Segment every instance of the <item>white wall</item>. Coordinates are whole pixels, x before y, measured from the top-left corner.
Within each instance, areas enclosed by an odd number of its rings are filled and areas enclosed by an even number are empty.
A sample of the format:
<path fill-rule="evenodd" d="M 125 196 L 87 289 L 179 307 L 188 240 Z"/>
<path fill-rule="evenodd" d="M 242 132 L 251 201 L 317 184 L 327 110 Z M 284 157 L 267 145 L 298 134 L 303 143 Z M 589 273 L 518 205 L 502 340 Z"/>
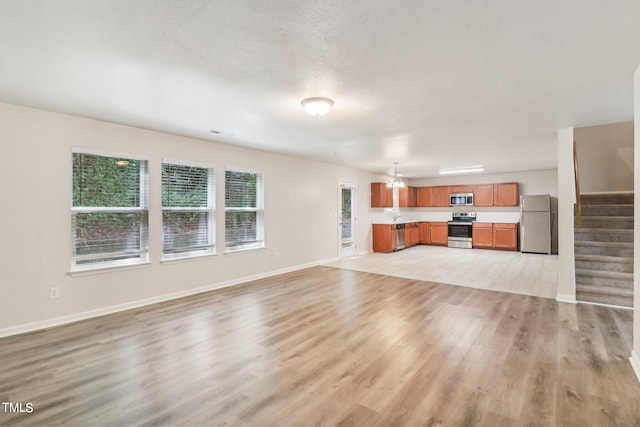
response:
<path fill-rule="evenodd" d="M 370 173 L 333 165 L 77 117 L 0 103 L 0 195 L 2 199 L 0 261 L 2 297 L 0 301 L 0 336 L 72 320 L 118 308 L 122 308 L 223 285 L 336 257 L 338 253 L 337 217 L 338 207 L 338 179 L 356 182 L 358 225 L 356 232 L 358 251 L 367 252 L 371 244 L 369 213 L 370 183 L 375 177 Z M 69 277 L 70 223 L 71 151 L 72 147 L 143 157 L 149 160 L 150 190 L 150 266 Z M 181 262 L 161 263 L 160 165 L 163 158 L 212 164 L 216 167 L 217 199 L 217 239 L 219 255 Z M 223 202 L 224 169 L 226 165 L 262 170 L 265 174 L 265 222 L 266 250 L 232 255 L 223 255 L 224 221 Z M 49 300 L 50 286 L 60 286 L 61 298 Z"/>
<path fill-rule="evenodd" d="M 577 147 L 580 183 L 580 193 L 606 192 L 613 191 L 633 191 L 634 185 L 634 152 L 633 145 L 634 137 L 633 122 L 618 123 L 574 129 L 574 136 Z"/>
<path fill-rule="evenodd" d="M 558 239 L 558 279 L 557 300 L 572 303 L 576 302 L 574 243 L 574 205 L 576 201 L 575 194 L 573 160 L 573 128 L 558 129 L 557 138 L 558 152 L 557 156 L 558 166 L 558 228 L 559 232 Z"/>
<path fill-rule="evenodd" d="M 633 334 L 633 348 L 630 360 L 632 365 L 639 380 L 640 380 L 640 209 L 634 209 L 634 311 Z M 634 76 L 634 121 L 635 125 L 634 142 L 634 156 L 635 164 L 640 164 L 640 65 L 636 70 Z M 636 203 L 640 200 L 640 170 L 634 170 L 634 199 Z"/>

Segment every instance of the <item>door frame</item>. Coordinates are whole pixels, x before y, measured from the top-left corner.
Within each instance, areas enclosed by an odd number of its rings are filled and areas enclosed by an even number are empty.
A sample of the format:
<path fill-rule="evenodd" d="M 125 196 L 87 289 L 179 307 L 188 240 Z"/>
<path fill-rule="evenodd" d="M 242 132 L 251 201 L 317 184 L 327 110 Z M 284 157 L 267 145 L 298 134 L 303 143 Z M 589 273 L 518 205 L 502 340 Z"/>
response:
<path fill-rule="evenodd" d="M 356 224 L 357 226 L 357 186 L 354 181 L 339 179 L 338 182 L 337 202 L 338 206 L 337 219 L 338 252 L 338 257 L 345 257 L 357 255 Z M 352 189 L 352 235 L 353 243 L 352 247 L 346 249 L 342 247 L 342 188 L 348 188 Z"/>

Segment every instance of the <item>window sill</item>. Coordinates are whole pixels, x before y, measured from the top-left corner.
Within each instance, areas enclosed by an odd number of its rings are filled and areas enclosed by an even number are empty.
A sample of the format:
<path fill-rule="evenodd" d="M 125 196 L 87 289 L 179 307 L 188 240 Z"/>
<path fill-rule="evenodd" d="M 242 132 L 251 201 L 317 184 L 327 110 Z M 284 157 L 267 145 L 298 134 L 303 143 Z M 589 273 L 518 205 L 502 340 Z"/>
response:
<path fill-rule="evenodd" d="M 266 250 L 266 246 L 262 246 L 264 247 L 256 248 L 241 249 L 230 251 L 225 251 L 224 254 L 226 256 L 231 256 L 249 253 L 254 252 L 260 252 Z"/>
<path fill-rule="evenodd" d="M 142 261 L 144 262 L 131 263 L 133 264 L 120 265 L 100 266 L 77 269 L 71 269 L 68 273 L 69 276 L 74 277 L 79 277 L 91 275 L 110 273 L 116 271 L 129 270 L 145 268 L 152 263 L 148 261 Z"/>
<path fill-rule="evenodd" d="M 181 257 L 169 258 L 165 258 L 161 260 L 161 264 L 172 264 L 176 263 L 193 261 L 205 258 L 214 257 L 219 254 L 215 253 L 210 253 L 194 255 L 185 256 Z"/>

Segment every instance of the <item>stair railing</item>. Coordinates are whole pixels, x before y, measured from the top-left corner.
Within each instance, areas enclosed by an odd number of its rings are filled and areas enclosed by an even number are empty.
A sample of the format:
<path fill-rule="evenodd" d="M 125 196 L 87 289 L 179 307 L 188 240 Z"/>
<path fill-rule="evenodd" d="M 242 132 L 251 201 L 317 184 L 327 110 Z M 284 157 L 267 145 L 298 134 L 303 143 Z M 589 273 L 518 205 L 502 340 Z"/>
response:
<path fill-rule="evenodd" d="M 579 183 L 578 163 L 577 150 L 577 145 L 575 141 L 573 143 L 573 157 L 574 173 L 575 191 L 576 195 L 575 212 L 576 219 L 575 224 L 576 228 L 582 228 L 582 207 L 580 194 Z"/>

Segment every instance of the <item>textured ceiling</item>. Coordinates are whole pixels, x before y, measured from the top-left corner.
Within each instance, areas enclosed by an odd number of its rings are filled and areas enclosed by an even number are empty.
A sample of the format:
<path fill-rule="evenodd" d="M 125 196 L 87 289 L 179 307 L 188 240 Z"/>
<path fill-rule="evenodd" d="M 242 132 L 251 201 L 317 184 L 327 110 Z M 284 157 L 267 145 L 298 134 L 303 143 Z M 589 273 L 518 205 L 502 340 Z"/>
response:
<path fill-rule="evenodd" d="M 636 0 L 597 1 L 585 0 L 532 1 L 528 0 L 447 1 L 329 0 L 325 1 L 97 0 L 0 0 L 0 101 L 38 107 L 152 129 L 343 164 L 378 172 L 391 172 L 394 161 L 400 161 L 400 171 L 407 177 L 434 176 L 439 168 L 484 165 L 489 173 L 554 168 L 556 164 L 555 129 L 633 120 L 633 74 L 640 60 L 640 2 Z M 336 104 L 327 117 L 317 118 L 306 115 L 299 102 L 309 96 L 330 96 Z"/>

